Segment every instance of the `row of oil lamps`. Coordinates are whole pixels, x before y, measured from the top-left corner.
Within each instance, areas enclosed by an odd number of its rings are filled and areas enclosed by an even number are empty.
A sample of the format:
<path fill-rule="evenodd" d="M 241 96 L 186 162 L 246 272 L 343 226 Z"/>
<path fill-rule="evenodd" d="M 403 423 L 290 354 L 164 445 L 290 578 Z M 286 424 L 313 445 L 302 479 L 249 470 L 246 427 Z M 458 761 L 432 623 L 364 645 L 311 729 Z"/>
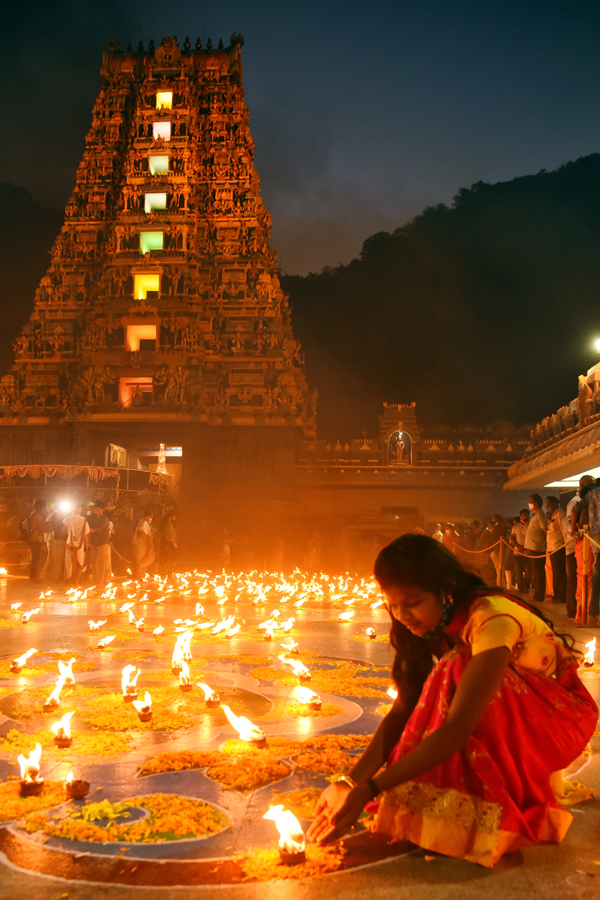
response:
<path fill-rule="evenodd" d="M 305 859 L 306 840 L 302 828 L 296 817 L 282 805 L 272 806 L 262 818 L 274 821 L 279 833 L 279 849 L 282 862 L 292 865 L 302 863 Z M 20 796 L 27 797 L 40 795 L 44 787 L 44 780 L 41 774 L 41 745 L 38 743 L 28 756 L 19 755 L 18 760 L 21 774 L 20 789 Z M 67 799 L 82 799 L 90 792 L 90 783 L 83 779 L 74 779 L 71 771 L 65 779 L 65 794 Z M 226 713 L 237 719 L 225 705 Z M 243 717 L 239 717 L 240 721 L 249 722 Z"/>

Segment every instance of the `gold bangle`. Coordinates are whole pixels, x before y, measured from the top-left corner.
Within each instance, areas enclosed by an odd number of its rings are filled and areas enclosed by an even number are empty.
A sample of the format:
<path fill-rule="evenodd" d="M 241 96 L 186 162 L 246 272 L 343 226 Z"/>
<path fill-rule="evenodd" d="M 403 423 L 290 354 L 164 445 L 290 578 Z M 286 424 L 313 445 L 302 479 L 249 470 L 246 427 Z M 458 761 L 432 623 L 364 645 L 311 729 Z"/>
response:
<path fill-rule="evenodd" d="M 348 785 L 352 789 L 356 788 L 357 784 L 349 775 L 342 774 L 334 777 L 332 784 L 333 783 L 338 783 L 342 782 Z"/>

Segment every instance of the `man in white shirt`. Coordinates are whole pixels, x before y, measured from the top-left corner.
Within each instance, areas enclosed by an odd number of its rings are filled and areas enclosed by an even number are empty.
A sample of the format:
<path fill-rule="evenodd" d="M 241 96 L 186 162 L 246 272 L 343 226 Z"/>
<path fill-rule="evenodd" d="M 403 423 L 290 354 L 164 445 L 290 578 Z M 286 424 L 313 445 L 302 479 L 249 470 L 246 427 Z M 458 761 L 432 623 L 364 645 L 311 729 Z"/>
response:
<path fill-rule="evenodd" d="M 85 566 L 85 537 L 89 532 L 89 526 L 86 519 L 82 514 L 83 509 L 81 505 L 75 505 L 72 514 L 64 519 L 63 523 L 67 530 L 67 535 L 65 543 L 65 573 L 66 581 L 71 584 L 77 584 Z"/>
<path fill-rule="evenodd" d="M 521 509 L 518 520 L 514 523 L 509 536 L 509 541 L 514 553 L 515 569 L 518 591 L 526 594 L 529 590 L 531 582 L 531 568 L 530 561 L 524 550 L 525 538 L 529 522 L 530 516 L 528 509 Z"/>
<path fill-rule="evenodd" d="M 559 500 L 553 496 L 548 496 L 545 501 L 548 525 L 546 534 L 547 550 L 552 567 L 553 589 L 553 597 L 555 603 L 566 603 L 566 571 L 564 525 L 564 514 L 559 505 Z"/>
<path fill-rule="evenodd" d="M 547 521 L 542 505 L 542 497 L 538 494 L 532 494 L 528 505 L 532 513 L 525 536 L 524 548 L 528 553 L 530 558 L 534 595 L 532 599 L 536 602 L 543 602 L 545 597 L 546 582 L 545 575 Z"/>

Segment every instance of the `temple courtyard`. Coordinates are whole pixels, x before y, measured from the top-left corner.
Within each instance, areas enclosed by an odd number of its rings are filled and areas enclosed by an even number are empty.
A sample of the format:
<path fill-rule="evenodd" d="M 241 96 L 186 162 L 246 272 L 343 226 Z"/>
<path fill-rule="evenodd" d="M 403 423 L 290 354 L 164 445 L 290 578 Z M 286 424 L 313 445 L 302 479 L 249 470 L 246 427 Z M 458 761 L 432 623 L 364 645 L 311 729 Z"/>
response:
<path fill-rule="evenodd" d="M 293 574 L 288 576 L 191 574 L 176 577 L 171 584 L 116 582 L 102 590 L 35 587 L 25 579 L 0 574 L 0 833 L 0 898 L 93 898 L 189 896 L 267 897 L 353 897 L 369 892 L 372 897 L 551 898 L 600 899 L 600 799 L 589 800 L 571 808 L 574 821 L 562 845 L 539 845 L 506 855 L 493 870 L 428 853 L 408 843 L 388 845 L 369 832 L 369 816 L 339 845 L 307 848 L 305 862 L 291 866 L 280 863 L 277 825 L 263 814 L 277 804 L 294 813 L 306 831 L 313 803 L 330 775 L 348 771 L 389 707 L 391 651 L 387 638 L 388 622 L 377 586 L 369 580 Z M 569 776 L 600 792 L 599 756 L 587 754 L 575 762 Z M 581 668 L 582 679 L 596 699 L 600 699 L 600 650 L 593 665 Z M 581 648 L 600 634 L 599 629 L 570 629 Z M 565 631 L 564 607 L 547 603 L 544 611 Z M 600 742 L 596 732 L 591 749 L 598 754 Z M 68 799 L 79 788 L 85 798 Z"/>

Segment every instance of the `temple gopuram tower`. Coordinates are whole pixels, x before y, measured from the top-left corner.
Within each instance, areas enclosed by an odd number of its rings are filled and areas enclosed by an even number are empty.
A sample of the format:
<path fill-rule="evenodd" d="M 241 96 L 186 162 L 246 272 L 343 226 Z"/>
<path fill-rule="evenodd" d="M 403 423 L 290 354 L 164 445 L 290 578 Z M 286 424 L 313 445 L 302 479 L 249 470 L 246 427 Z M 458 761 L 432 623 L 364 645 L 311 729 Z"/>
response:
<path fill-rule="evenodd" d="M 0 443 L 2 464 L 63 463 L 111 465 L 110 452 L 151 456 L 161 443 L 182 450 L 180 510 L 193 509 L 208 528 L 229 525 L 232 517 L 277 516 L 288 508 L 297 441 L 315 432 L 315 395 L 308 392 L 299 344 L 293 336 L 287 299 L 279 285 L 274 252 L 269 248 L 270 216 L 261 201 L 242 83 L 241 36 L 233 35 L 229 48 L 183 44 L 168 36 L 155 48 L 121 51 L 111 42 L 103 56 L 101 89 L 62 229 L 54 244 L 50 266 L 38 287 L 30 320 L 15 342 L 15 363 L 0 383 Z"/>

